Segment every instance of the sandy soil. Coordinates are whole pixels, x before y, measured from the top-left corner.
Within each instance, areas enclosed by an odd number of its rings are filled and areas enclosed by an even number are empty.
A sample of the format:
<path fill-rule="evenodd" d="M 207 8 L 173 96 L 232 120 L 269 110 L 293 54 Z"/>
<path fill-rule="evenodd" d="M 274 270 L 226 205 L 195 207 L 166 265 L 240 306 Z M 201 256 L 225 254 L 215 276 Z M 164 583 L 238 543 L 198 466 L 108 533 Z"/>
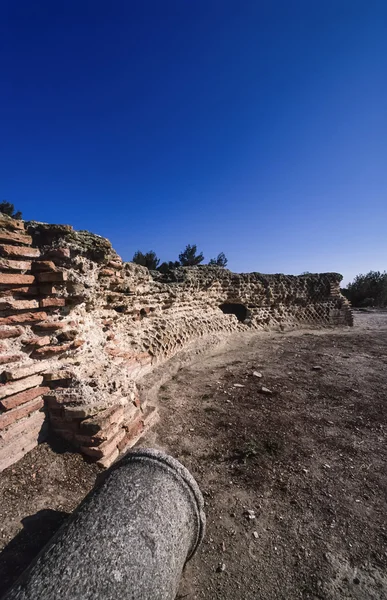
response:
<path fill-rule="evenodd" d="M 356 313 L 354 329 L 251 334 L 229 338 L 223 346 L 196 356 L 188 366 L 178 356 L 163 368 L 163 385 L 155 387 L 157 372 L 146 381 L 145 388 L 160 401 L 161 422 L 141 444 L 160 447 L 181 460 L 195 476 L 205 496 L 208 525 L 205 541 L 196 557 L 186 567 L 178 598 L 234 599 L 387 599 L 387 472 L 386 465 L 387 313 Z M 46 443 L 0 475 L 0 543 L 4 549 L 0 557 L 0 595 L 94 484 L 97 470 L 63 448 L 53 450 Z"/>

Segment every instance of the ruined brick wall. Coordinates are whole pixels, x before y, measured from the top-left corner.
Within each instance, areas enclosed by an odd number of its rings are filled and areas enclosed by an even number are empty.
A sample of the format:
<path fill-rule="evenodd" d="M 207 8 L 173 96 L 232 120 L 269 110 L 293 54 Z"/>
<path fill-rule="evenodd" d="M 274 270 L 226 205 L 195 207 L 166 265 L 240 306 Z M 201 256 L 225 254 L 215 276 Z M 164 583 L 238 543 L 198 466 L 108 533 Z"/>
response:
<path fill-rule="evenodd" d="M 157 418 L 157 410 L 137 395 L 136 381 L 156 365 L 209 334 L 228 334 L 238 330 L 265 329 L 306 326 L 350 325 L 352 321 L 350 306 L 340 293 L 340 276 L 336 274 L 309 275 L 300 277 L 252 273 L 238 275 L 216 267 L 179 268 L 165 276 L 132 263 L 124 263 L 106 239 L 86 232 L 76 232 L 70 227 L 18 221 L 0 215 L 0 362 L 2 366 L 0 393 L 0 470 L 16 461 L 46 436 L 48 429 L 71 442 L 75 448 L 105 466 L 138 440 Z"/>

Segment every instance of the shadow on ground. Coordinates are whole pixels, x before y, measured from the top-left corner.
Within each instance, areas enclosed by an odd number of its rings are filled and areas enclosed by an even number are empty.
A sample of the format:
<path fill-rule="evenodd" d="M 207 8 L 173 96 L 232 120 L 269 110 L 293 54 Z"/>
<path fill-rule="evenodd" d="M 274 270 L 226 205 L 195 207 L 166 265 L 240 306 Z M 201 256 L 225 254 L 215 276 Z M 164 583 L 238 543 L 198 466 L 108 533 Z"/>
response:
<path fill-rule="evenodd" d="M 23 528 L 16 536 L 3 550 L 0 555 L 0 597 L 7 591 L 43 548 L 66 519 L 69 513 L 48 509 L 44 509 L 35 514 L 22 519 Z"/>

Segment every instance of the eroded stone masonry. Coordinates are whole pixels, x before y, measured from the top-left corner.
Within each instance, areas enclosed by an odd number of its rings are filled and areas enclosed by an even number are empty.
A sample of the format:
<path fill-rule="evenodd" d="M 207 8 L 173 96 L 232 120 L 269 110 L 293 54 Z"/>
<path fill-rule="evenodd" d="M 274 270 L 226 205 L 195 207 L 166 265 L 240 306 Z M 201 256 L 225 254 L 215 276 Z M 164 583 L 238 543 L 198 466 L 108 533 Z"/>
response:
<path fill-rule="evenodd" d="M 0 214 L 0 362 L 1 366 L 0 403 L 0 470 L 9 466 L 46 438 L 49 431 L 68 440 L 77 450 L 106 467 L 122 452 L 132 446 L 157 419 L 157 408 L 147 405 L 147 399 L 139 397 L 136 382 L 158 364 L 206 336 L 228 334 L 240 330 L 316 326 L 353 325 L 349 302 L 340 293 L 340 275 L 334 273 L 299 276 L 248 274 L 234 274 L 227 270 L 210 266 L 180 268 L 166 275 L 123 261 L 104 238 L 67 226 L 17 221 Z"/>

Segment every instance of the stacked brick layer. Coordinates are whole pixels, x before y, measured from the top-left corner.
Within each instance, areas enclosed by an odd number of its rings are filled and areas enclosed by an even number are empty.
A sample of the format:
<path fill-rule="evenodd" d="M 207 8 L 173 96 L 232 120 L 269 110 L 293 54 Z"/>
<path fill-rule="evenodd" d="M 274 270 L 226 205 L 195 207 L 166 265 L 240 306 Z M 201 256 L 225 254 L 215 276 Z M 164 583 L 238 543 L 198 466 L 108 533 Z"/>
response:
<path fill-rule="evenodd" d="M 0 469 L 12 463 L 46 435 L 48 422 L 53 432 L 70 441 L 76 449 L 105 466 L 111 463 L 124 448 L 130 447 L 157 418 L 157 411 L 138 398 L 136 381 L 158 364 L 194 342 L 211 334 L 224 335 L 240 330 L 311 326 L 350 325 L 352 321 L 350 306 L 340 293 L 340 276 L 336 274 L 309 275 L 297 277 L 284 275 L 236 274 L 214 267 L 180 268 L 164 276 L 132 263 L 123 263 L 106 239 L 86 232 L 76 232 L 69 226 L 16 221 L 0 217 L 0 362 L 2 369 L 0 391 Z M 242 323 L 234 314 L 224 314 L 220 306 L 243 305 L 245 316 Z"/>

